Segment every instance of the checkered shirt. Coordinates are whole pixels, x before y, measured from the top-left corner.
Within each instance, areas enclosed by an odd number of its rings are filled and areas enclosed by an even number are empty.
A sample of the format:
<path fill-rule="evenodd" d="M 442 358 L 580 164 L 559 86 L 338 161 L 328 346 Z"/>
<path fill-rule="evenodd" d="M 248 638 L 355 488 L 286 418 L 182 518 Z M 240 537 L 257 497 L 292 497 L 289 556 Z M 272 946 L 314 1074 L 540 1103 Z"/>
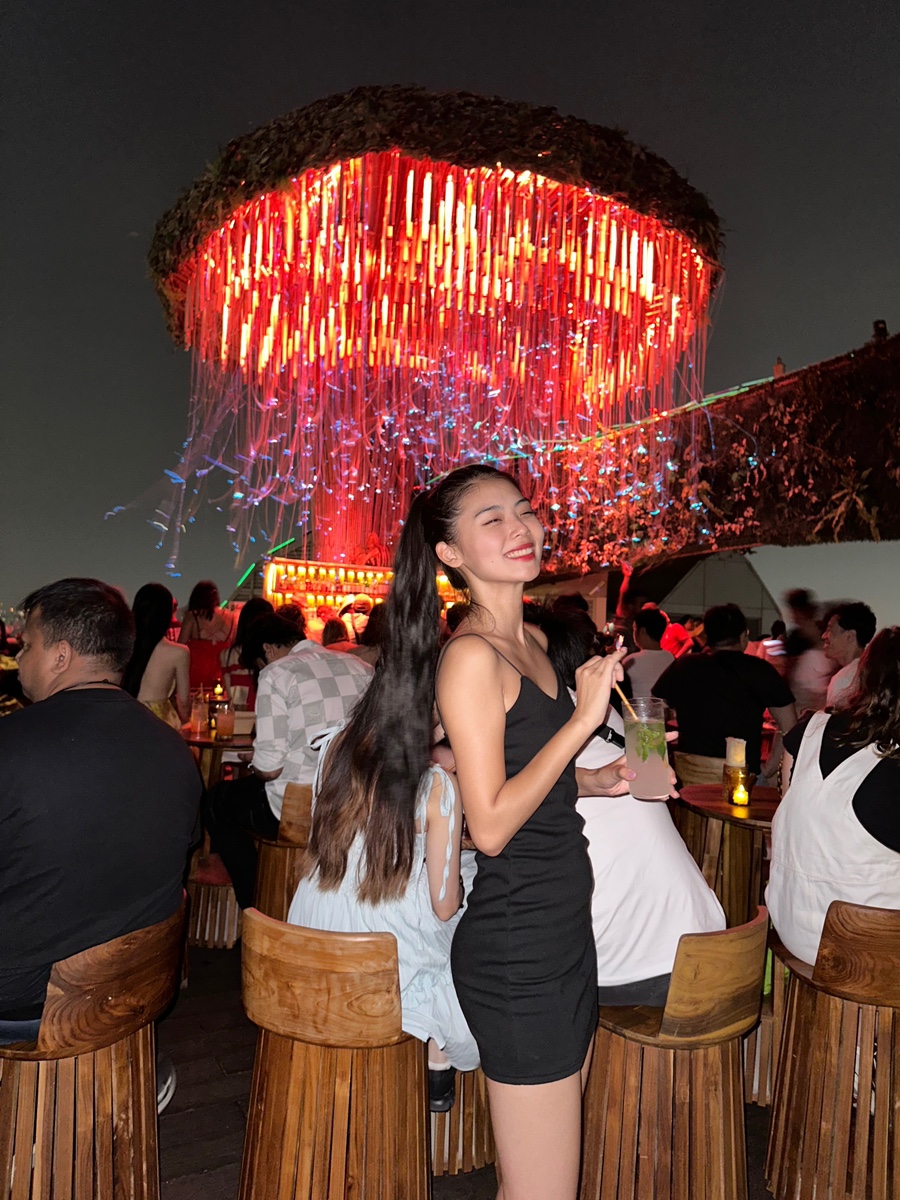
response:
<path fill-rule="evenodd" d="M 311 744 L 318 734 L 345 721 L 358 697 L 365 691 L 374 670 L 358 657 L 328 650 L 309 640 L 303 640 L 285 657 L 266 666 L 260 673 L 256 705 L 256 735 L 252 766 L 262 772 L 282 771 L 278 779 L 266 782 L 267 798 L 274 814 L 280 819 L 285 787 L 288 783 L 313 784 L 318 757 Z"/>

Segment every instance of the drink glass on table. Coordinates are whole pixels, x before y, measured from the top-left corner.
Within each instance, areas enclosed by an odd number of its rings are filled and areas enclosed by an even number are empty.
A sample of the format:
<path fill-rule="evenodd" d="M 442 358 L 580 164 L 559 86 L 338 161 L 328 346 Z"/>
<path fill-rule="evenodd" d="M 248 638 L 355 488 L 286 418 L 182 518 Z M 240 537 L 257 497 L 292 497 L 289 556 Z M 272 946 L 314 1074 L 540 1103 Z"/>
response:
<path fill-rule="evenodd" d="M 628 768 L 636 773 L 636 778 L 630 784 L 631 795 L 638 799 L 647 800 L 667 799 L 671 787 L 665 730 L 665 708 L 664 701 L 655 697 L 635 697 L 630 702 L 631 712 L 626 704 L 623 713 L 625 736 L 625 755 Z"/>
<path fill-rule="evenodd" d="M 208 719 L 208 704 L 202 690 L 193 695 L 192 699 L 190 725 L 190 731 L 194 734 L 200 734 L 206 731 Z"/>
<path fill-rule="evenodd" d="M 235 730 L 235 711 L 233 706 L 230 702 L 226 702 L 219 705 L 217 717 L 217 735 L 221 738 L 232 738 Z"/>

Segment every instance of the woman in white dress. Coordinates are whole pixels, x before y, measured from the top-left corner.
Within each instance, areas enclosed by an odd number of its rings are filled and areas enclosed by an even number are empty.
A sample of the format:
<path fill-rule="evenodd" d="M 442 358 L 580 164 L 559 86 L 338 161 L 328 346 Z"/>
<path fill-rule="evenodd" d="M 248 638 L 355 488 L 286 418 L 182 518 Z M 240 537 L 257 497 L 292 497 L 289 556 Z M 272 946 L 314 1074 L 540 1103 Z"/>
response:
<path fill-rule="evenodd" d="M 478 1052 L 457 1000 L 450 969 L 450 945 L 463 900 L 460 866 L 461 806 L 452 778 L 428 758 L 433 698 L 413 691 L 432 688 L 433 673 L 410 671 L 409 643 L 389 612 L 381 658 L 370 686 L 358 702 L 346 726 L 321 745 L 322 761 L 314 789 L 312 824 L 304 871 L 289 911 L 288 921 L 311 928 L 344 932 L 391 932 L 397 937 L 403 1030 L 428 1043 L 431 1110 L 446 1111 L 453 1103 L 454 1068 L 468 1071 L 479 1064 Z"/>
<path fill-rule="evenodd" d="M 365 838 L 358 833 L 348 851 L 346 870 L 336 890 L 323 890 L 315 876 L 301 879 L 289 912 L 288 921 L 310 928 L 347 932 L 391 932 L 397 937 L 403 1030 L 421 1040 L 435 1042 L 430 1048 L 430 1066 L 443 1070 L 443 1061 L 434 1061 L 436 1048 L 455 1067 L 468 1071 L 478 1065 L 478 1052 L 458 1005 L 450 973 L 450 946 L 454 929 L 462 912 L 460 876 L 460 806 L 452 777 L 435 765 L 426 773 L 416 802 L 414 854 L 407 887 L 397 897 L 375 903 L 360 901 L 358 882 L 364 871 Z"/>

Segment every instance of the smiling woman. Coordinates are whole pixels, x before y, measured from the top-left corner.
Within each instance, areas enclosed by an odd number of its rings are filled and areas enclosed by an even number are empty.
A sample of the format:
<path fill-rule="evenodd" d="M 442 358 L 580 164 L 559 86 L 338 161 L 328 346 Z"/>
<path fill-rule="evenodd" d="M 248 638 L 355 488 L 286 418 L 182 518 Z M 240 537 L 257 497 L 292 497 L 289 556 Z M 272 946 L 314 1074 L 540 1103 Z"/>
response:
<path fill-rule="evenodd" d="M 620 655 L 591 660 L 578 670 L 575 706 L 539 641 L 523 625 L 523 589 L 539 573 L 544 531 L 529 501 L 510 477 L 488 465 L 456 469 L 413 502 L 400 542 L 391 603 L 398 637 L 404 611 L 411 616 L 405 631 L 410 662 L 433 653 L 435 632 L 420 625 L 422 645 L 416 644 L 416 615 L 436 610 L 435 569 L 442 564 L 453 587 L 467 591 L 471 604 L 437 667 L 437 702 L 455 758 L 464 811 L 477 852 L 478 874 L 452 945 L 453 978 L 460 1004 L 477 1043 L 488 1085 L 504 1200 L 574 1200 L 578 1178 L 582 1074 L 587 1068 L 597 1015 L 596 964 L 590 914 L 592 877 L 576 803 L 575 755 L 606 714 L 612 682 L 621 675 Z"/>

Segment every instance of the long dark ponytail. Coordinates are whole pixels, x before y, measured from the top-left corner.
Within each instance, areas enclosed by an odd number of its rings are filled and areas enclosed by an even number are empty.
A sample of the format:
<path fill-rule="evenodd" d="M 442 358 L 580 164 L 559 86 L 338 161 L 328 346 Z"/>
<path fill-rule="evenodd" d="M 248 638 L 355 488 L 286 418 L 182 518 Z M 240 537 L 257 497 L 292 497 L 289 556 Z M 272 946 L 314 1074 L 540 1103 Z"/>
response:
<path fill-rule="evenodd" d="M 385 626 L 380 655 L 372 682 L 356 705 L 346 728 L 331 747 L 324 767 L 307 851 L 305 874 L 317 873 L 318 886 L 327 891 L 337 888 L 346 873 L 349 850 L 357 834 L 364 832 L 365 852 L 357 891 L 362 902 L 376 903 L 402 895 L 409 879 L 414 856 L 416 799 L 423 776 L 429 767 L 441 606 L 435 578 L 442 568 L 455 588 L 465 589 L 466 579 L 458 572 L 439 563 L 434 547 L 440 542 L 452 542 L 463 495 L 480 480 L 510 477 L 490 466 L 479 464 L 454 470 L 429 491 L 421 493 L 413 500 L 397 549 L 391 593 L 385 603 Z"/>

